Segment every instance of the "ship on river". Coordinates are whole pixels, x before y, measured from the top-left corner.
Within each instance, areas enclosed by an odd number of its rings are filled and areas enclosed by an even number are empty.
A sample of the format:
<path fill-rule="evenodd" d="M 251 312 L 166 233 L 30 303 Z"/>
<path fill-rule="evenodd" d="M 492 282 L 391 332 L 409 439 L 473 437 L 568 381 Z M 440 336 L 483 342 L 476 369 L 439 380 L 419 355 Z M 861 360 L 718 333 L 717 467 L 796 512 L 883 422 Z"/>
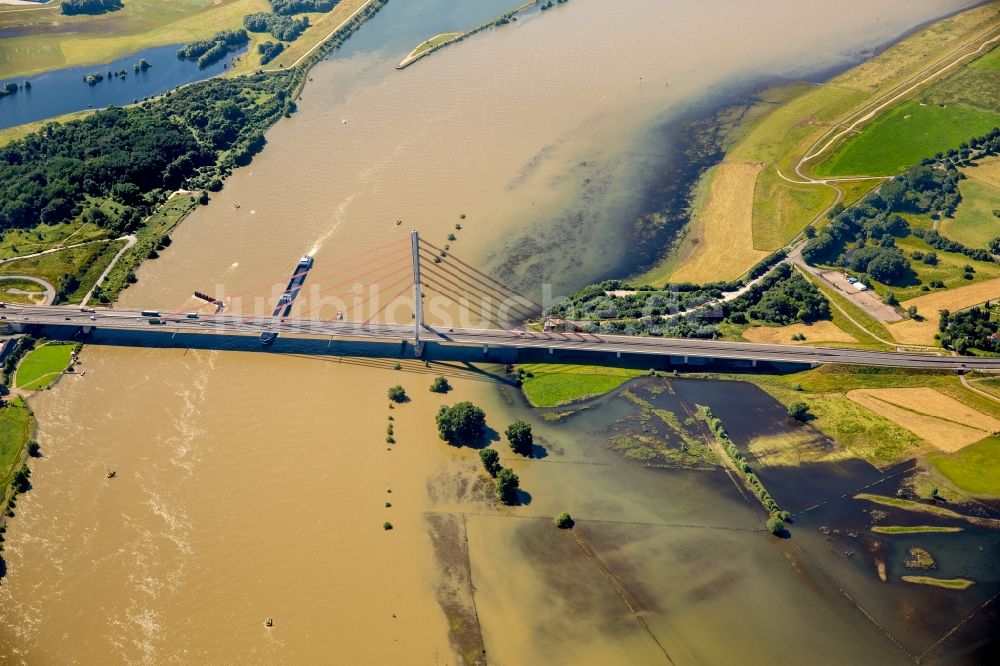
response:
<path fill-rule="evenodd" d="M 288 284 L 279 299 L 272 313 L 273 317 L 283 318 L 289 316 L 290 312 L 309 271 L 313 268 L 314 258 L 309 255 L 304 255 L 298 262 Z M 260 343 L 265 346 L 271 344 L 278 337 L 278 333 L 273 331 L 265 331 L 260 334 Z"/>

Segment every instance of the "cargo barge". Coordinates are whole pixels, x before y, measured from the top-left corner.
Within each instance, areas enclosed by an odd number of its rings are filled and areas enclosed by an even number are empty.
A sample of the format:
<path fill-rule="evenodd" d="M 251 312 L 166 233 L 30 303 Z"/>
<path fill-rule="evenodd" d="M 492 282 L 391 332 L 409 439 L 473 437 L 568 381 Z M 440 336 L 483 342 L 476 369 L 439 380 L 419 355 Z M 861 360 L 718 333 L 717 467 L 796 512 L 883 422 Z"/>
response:
<path fill-rule="evenodd" d="M 290 280 L 273 311 L 272 316 L 278 318 L 283 318 L 289 316 L 290 312 L 309 271 L 313 266 L 314 258 L 306 254 L 300 259 Z M 265 346 L 271 344 L 278 336 L 278 332 L 267 331 L 260 333 L 260 343 Z"/>

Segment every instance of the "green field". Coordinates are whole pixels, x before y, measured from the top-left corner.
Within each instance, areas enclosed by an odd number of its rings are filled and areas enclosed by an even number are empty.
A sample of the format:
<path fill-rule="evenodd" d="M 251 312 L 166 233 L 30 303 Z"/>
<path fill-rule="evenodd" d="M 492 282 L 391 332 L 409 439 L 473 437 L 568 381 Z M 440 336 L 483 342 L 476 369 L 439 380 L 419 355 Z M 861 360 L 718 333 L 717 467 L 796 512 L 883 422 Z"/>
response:
<path fill-rule="evenodd" d="M 1000 210 L 1000 189 L 984 182 L 970 178 L 959 182 L 959 188 L 963 199 L 957 210 L 954 218 L 942 221 L 940 229 L 942 235 L 970 247 L 979 248 L 986 248 L 990 240 L 1000 235 L 1000 217 L 993 214 L 993 210 Z"/>
<path fill-rule="evenodd" d="M 887 285 L 871 280 L 880 296 L 892 291 L 900 302 L 926 294 L 922 287 L 934 281 L 942 281 L 947 289 L 951 289 L 968 285 L 981 281 L 1000 277 L 1000 267 L 995 263 L 982 262 L 973 260 L 963 254 L 946 252 L 932 248 L 920 238 L 910 235 L 905 238 L 896 240 L 896 245 L 908 258 L 914 250 L 922 253 L 935 252 L 937 256 L 937 264 L 929 265 L 918 259 L 910 259 L 910 264 L 915 273 L 915 278 L 898 285 Z M 964 270 L 967 265 L 972 266 L 975 271 L 971 280 L 966 280 Z M 942 291 L 939 287 L 933 291 Z"/>
<path fill-rule="evenodd" d="M 970 445 L 953 454 L 934 454 L 930 456 L 930 463 L 954 484 L 964 491 L 977 495 L 1000 496 L 1000 437 L 993 436 Z"/>
<path fill-rule="evenodd" d="M 34 431 L 34 421 L 30 410 L 22 398 L 18 397 L 0 406 L 0 498 L 4 495 L 17 467 L 19 467 L 24 448 L 33 435 Z"/>
<path fill-rule="evenodd" d="M 0 265 L 0 275 L 31 275 L 46 280 L 58 289 L 60 278 L 66 274 L 76 275 L 80 285 L 66 297 L 65 302 L 79 302 L 125 243 L 124 239 L 106 242 L 100 241 L 76 247 L 72 247 L 52 253 L 35 257 L 13 260 Z"/>
<path fill-rule="evenodd" d="M 41 285 L 31 281 L 15 278 L 4 279 L 0 275 L 0 301 L 8 303 L 33 304 L 37 304 L 37 297 L 31 296 L 36 294 L 40 296 L 44 294 L 45 290 Z M 23 293 L 18 292 L 29 292 L 31 295 Z"/>
<path fill-rule="evenodd" d="M 907 101 L 881 115 L 863 128 L 861 132 L 840 145 L 829 157 L 815 167 L 814 172 L 817 176 L 892 175 L 935 154 L 958 146 L 969 138 L 987 133 L 1000 124 L 1000 113 L 983 111 L 962 105 L 940 106 Z"/>
<path fill-rule="evenodd" d="M 241 28 L 243 16 L 253 12 L 271 10 L 266 0 L 125 0 L 125 9 L 101 15 L 63 16 L 56 4 L 43 10 L 17 11 L 8 7 L 0 13 L 0 27 L 6 34 L 0 42 L 0 69 L 6 78 L 23 78 L 40 72 L 63 67 L 107 62 L 148 47 L 180 43 L 208 37 L 221 30 Z"/>
<path fill-rule="evenodd" d="M 69 365 L 73 351 L 77 348 L 77 344 L 67 343 L 47 343 L 36 348 L 27 354 L 18 365 L 15 376 L 15 381 L 17 388 L 25 390 L 39 390 L 51 385 Z"/>
<path fill-rule="evenodd" d="M 640 370 L 602 366 L 567 365 L 547 364 L 524 364 L 517 366 L 534 376 L 524 378 L 522 390 L 531 404 L 536 407 L 553 407 L 606 393 L 618 387 L 629 379 L 647 374 Z"/>

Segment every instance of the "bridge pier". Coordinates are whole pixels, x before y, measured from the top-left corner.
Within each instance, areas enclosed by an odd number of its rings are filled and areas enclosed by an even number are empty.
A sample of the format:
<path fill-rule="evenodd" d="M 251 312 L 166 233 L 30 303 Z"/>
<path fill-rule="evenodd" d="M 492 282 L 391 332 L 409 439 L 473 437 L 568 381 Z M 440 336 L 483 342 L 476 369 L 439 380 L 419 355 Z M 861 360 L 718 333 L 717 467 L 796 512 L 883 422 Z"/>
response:
<path fill-rule="evenodd" d="M 754 358 L 751 362 L 751 366 L 752 368 L 756 368 L 757 366 L 757 360 L 755 359 Z"/>
<path fill-rule="evenodd" d="M 488 355 L 489 351 L 489 345 L 487 344 L 483 344 L 483 356 Z"/>
<path fill-rule="evenodd" d="M 92 326 L 84 326 L 80 329 L 84 335 L 88 335 L 93 332 L 94 327 Z"/>
<path fill-rule="evenodd" d="M 554 355 L 554 348 L 550 348 L 548 349 L 549 355 Z"/>

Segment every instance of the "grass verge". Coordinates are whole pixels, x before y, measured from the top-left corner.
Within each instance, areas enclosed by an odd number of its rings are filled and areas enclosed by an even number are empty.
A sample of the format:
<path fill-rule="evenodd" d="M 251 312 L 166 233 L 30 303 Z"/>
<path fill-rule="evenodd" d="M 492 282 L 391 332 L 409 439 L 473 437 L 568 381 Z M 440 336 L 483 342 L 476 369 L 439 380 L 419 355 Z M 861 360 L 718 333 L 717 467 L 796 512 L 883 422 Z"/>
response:
<path fill-rule="evenodd" d="M 24 357 L 18 366 L 15 376 L 16 387 L 23 390 L 40 390 L 46 388 L 55 382 L 69 365 L 74 351 L 78 348 L 78 344 L 68 343 L 48 343 L 35 348 Z"/>
<path fill-rule="evenodd" d="M 604 366 L 541 364 L 524 364 L 517 366 L 531 375 L 523 379 L 522 389 L 530 404 L 535 407 L 554 407 L 603 394 L 615 389 L 630 379 L 647 374 L 640 370 Z"/>
<path fill-rule="evenodd" d="M 1000 496 L 1000 437 L 993 435 L 951 454 L 930 454 L 929 462 L 943 475 L 963 491 L 980 496 Z"/>

